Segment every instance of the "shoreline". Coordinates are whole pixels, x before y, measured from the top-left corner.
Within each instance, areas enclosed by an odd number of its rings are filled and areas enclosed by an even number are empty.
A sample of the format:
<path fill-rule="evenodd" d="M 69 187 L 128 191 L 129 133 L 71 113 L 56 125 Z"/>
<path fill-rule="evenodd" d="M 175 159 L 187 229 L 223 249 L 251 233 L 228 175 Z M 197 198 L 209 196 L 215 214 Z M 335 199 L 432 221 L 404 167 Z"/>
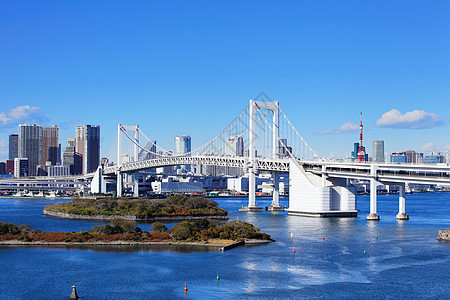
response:
<path fill-rule="evenodd" d="M 5 241 L 0 241 L 0 247 L 38 247 L 53 246 L 76 247 L 85 246 L 88 248 L 92 248 L 104 246 L 150 246 L 148 247 L 157 246 L 188 246 L 202 248 L 215 248 L 219 251 L 225 251 L 239 246 L 248 245 L 258 245 L 271 243 L 271 240 L 247 240 L 235 242 L 219 244 L 215 243 L 209 243 L 179 242 L 175 241 L 171 242 L 145 242 L 121 241 L 123 240 L 107 242 L 98 241 L 94 242 L 47 242 L 43 241 L 27 242 L 16 240 L 7 240 Z"/>
<path fill-rule="evenodd" d="M 230 218 L 227 216 L 207 215 L 185 216 L 159 217 L 145 218 L 138 218 L 133 215 L 113 215 L 109 216 L 103 215 L 80 215 L 60 212 L 50 211 L 44 209 L 42 213 L 43 215 L 56 218 L 63 219 L 85 220 L 96 221 L 109 221 L 115 218 L 120 218 L 131 221 L 142 222 L 150 222 L 148 223 L 158 222 L 169 223 L 185 221 L 192 221 L 204 219 L 208 219 L 221 220 L 225 221 Z"/>

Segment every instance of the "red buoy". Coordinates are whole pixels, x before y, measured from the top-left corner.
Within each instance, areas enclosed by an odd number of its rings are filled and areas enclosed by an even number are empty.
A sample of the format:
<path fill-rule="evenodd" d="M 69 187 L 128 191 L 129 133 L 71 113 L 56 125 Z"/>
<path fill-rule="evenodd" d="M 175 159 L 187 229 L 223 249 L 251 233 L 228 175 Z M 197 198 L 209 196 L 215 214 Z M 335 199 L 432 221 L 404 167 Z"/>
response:
<path fill-rule="evenodd" d="M 187 287 L 187 282 L 185 282 L 185 286 L 184 290 L 185 294 L 186 294 L 188 290 Z"/>
<path fill-rule="evenodd" d="M 295 253 L 295 245 L 293 248 L 293 253 Z"/>
<path fill-rule="evenodd" d="M 325 240 L 324 234 L 323 236 L 323 240 Z"/>

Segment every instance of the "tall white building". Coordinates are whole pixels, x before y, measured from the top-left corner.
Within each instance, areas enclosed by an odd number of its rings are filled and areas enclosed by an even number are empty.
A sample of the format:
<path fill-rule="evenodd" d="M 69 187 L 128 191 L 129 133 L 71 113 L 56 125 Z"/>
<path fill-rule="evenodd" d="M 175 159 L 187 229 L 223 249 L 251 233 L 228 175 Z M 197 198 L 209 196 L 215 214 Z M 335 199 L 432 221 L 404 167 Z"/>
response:
<path fill-rule="evenodd" d="M 229 136 L 226 141 L 225 148 L 225 155 L 228 156 L 239 157 L 243 157 L 244 155 L 244 142 L 242 137 L 240 136 Z M 226 175 L 237 176 L 237 177 L 242 176 L 243 172 L 244 171 L 240 168 L 234 167 L 224 167 L 223 173 Z"/>
<path fill-rule="evenodd" d="M 191 152 L 191 137 L 189 136 L 175 136 L 174 140 L 174 144 L 175 148 L 174 151 L 174 155 L 182 155 Z M 179 168 L 184 170 L 188 172 L 190 171 L 190 165 L 183 165 L 179 167 Z"/>
<path fill-rule="evenodd" d="M 240 136 L 229 136 L 226 141 L 225 150 L 225 155 L 228 156 L 235 156 L 240 157 L 244 156 L 244 145 L 243 138 Z"/>
<path fill-rule="evenodd" d="M 374 140 L 373 143 L 373 150 L 372 161 L 377 162 L 385 162 L 384 149 L 384 140 Z"/>

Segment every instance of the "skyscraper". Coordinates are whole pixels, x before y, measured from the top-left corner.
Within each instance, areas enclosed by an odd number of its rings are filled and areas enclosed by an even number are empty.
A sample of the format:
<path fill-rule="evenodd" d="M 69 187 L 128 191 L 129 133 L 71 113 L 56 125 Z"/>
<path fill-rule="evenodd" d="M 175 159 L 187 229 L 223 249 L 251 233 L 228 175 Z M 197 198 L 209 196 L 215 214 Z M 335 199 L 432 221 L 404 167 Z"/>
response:
<path fill-rule="evenodd" d="M 175 149 L 174 154 L 177 155 L 182 155 L 191 152 L 191 137 L 189 136 L 175 136 L 174 141 L 175 145 Z M 190 171 L 190 165 L 183 165 L 179 167 L 187 171 Z"/>
<path fill-rule="evenodd" d="M 373 161 L 376 162 L 385 162 L 384 149 L 384 140 L 374 140 L 373 143 L 373 155 L 372 153 Z"/>
<path fill-rule="evenodd" d="M 151 159 L 155 158 L 155 154 L 152 154 L 157 152 L 156 145 L 156 141 L 149 141 L 146 146 L 145 148 L 151 151 L 152 153 L 149 152 L 144 150 L 141 150 L 138 155 L 138 161 L 142 161 Z"/>
<path fill-rule="evenodd" d="M 229 136 L 226 141 L 225 148 L 225 155 L 228 156 L 239 157 L 243 157 L 244 155 L 244 142 L 242 137 L 240 136 Z M 243 172 L 244 171 L 240 168 L 236 167 L 225 167 L 225 169 L 224 173 L 228 175 L 235 176 L 242 176 Z"/>
<path fill-rule="evenodd" d="M 240 136 L 229 136 L 226 141 L 225 150 L 225 155 L 228 156 L 235 156 L 242 157 L 244 154 L 244 145 L 243 138 Z"/>
<path fill-rule="evenodd" d="M 13 160 L 18 157 L 18 134 L 11 134 L 9 137 L 9 160 Z"/>
<path fill-rule="evenodd" d="M 42 166 L 46 166 L 47 161 L 51 162 L 51 165 L 56 165 L 58 161 L 59 141 L 59 127 L 55 125 L 51 127 L 42 127 L 42 160 L 41 162 Z"/>
<path fill-rule="evenodd" d="M 76 127 L 76 152 L 81 155 L 82 161 L 82 174 L 90 173 L 96 171 L 99 165 L 100 161 L 100 126 L 96 125 L 80 125 Z"/>
<path fill-rule="evenodd" d="M 82 161 L 81 157 L 82 156 L 77 153 L 76 152 L 76 148 L 75 144 L 76 144 L 75 138 L 68 138 L 67 140 L 68 144 L 63 153 L 63 166 L 69 167 L 70 169 L 70 174 L 74 175 L 77 174 L 81 174 L 82 170 Z"/>
<path fill-rule="evenodd" d="M 28 158 L 28 176 L 37 176 L 37 166 L 41 163 L 42 159 L 42 126 L 34 124 L 19 124 L 18 145 L 18 158 Z"/>

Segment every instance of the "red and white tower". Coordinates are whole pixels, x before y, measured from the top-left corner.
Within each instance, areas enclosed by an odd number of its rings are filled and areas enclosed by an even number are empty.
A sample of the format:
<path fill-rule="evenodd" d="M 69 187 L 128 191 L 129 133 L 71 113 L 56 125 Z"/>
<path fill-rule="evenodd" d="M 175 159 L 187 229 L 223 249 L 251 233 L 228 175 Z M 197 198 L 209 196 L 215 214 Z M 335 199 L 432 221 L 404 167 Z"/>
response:
<path fill-rule="evenodd" d="M 361 113 L 360 130 L 360 131 L 359 150 L 357 156 L 358 154 L 358 162 L 364 162 L 365 160 L 365 148 L 363 145 L 363 132 L 362 115 L 362 111 Z"/>

